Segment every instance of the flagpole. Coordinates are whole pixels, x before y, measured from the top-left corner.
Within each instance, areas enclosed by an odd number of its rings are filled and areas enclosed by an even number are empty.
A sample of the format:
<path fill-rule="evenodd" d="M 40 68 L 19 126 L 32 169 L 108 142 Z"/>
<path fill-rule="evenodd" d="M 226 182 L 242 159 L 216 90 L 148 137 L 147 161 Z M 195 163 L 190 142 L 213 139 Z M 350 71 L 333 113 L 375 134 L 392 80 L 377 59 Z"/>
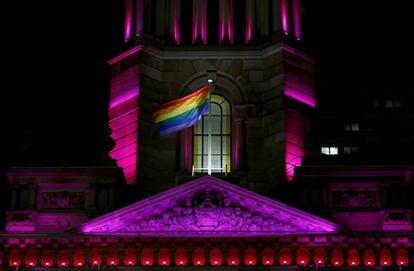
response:
<path fill-rule="evenodd" d="M 212 159 L 211 150 L 211 127 L 211 85 L 213 81 L 212 79 L 208 79 L 208 124 L 207 122 L 208 128 L 208 175 L 211 175 L 212 164 L 211 157 Z"/>

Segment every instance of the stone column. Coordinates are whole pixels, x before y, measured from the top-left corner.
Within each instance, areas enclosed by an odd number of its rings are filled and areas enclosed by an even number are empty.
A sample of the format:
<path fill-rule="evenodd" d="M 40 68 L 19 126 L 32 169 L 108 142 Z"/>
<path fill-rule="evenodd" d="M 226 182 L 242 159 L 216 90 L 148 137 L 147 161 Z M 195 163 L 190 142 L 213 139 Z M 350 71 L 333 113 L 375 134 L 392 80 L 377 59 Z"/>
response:
<path fill-rule="evenodd" d="M 193 29 L 192 38 L 192 43 L 200 43 L 207 44 L 207 0 L 193 0 L 193 26 L 192 31 Z"/>
<path fill-rule="evenodd" d="M 282 29 L 285 35 L 289 34 L 289 18 L 288 9 L 289 11 L 288 4 L 288 0 L 281 0 L 281 11 Z"/>
<path fill-rule="evenodd" d="M 258 33 L 261 36 L 258 38 L 264 37 L 269 35 L 269 19 L 268 21 L 269 15 L 269 2 L 267 1 L 258 0 L 257 2 L 256 0 L 256 21 Z"/>
<path fill-rule="evenodd" d="M 175 43 L 176 44 L 180 44 L 180 0 L 171 0 L 169 3 L 169 12 L 170 16 L 169 21 L 169 37 L 173 39 Z"/>
<path fill-rule="evenodd" d="M 272 32 L 276 32 L 281 30 L 282 29 L 281 10 L 281 0 L 272 0 L 272 5 L 273 9 L 272 12 L 273 20 L 272 29 L 269 31 Z"/>
<path fill-rule="evenodd" d="M 294 35 L 296 40 L 300 40 L 302 39 L 301 26 L 301 18 L 300 5 L 299 0 L 293 0 L 293 5 L 292 3 L 293 11 L 293 19 Z"/>
<path fill-rule="evenodd" d="M 126 43 L 131 37 L 132 31 L 132 26 L 133 8 L 133 0 L 126 0 L 125 20 L 125 24 L 124 39 Z"/>
<path fill-rule="evenodd" d="M 233 0 L 221 0 L 219 6 L 219 43 L 223 43 L 230 42 L 232 45 L 234 40 L 233 37 Z"/>
<path fill-rule="evenodd" d="M 246 41 L 245 39 L 246 44 L 249 44 L 254 34 L 255 24 L 255 15 L 254 9 L 255 11 L 255 4 L 254 6 L 255 1 L 253 0 L 246 0 Z"/>
<path fill-rule="evenodd" d="M 156 5 L 156 22 L 155 31 L 156 37 L 160 39 L 161 42 L 163 40 L 167 27 L 168 18 L 167 7 L 168 6 L 166 0 L 157 0 Z"/>
<path fill-rule="evenodd" d="M 143 29 L 143 13 L 144 5 L 143 1 L 145 0 L 135 0 L 135 18 L 134 16 L 135 25 L 134 34 L 137 36 L 141 36 Z"/>
<path fill-rule="evenodd" d="M 247 117 L 246 112 L 246 106 L 241 106 L 235 105 L 237 106 L 233 106 L 234 110 L 232 137 L 232 168 L 233 172 L 241 171 L 245 170 L 245 149 L 246 139 L 245 137 Z"/>

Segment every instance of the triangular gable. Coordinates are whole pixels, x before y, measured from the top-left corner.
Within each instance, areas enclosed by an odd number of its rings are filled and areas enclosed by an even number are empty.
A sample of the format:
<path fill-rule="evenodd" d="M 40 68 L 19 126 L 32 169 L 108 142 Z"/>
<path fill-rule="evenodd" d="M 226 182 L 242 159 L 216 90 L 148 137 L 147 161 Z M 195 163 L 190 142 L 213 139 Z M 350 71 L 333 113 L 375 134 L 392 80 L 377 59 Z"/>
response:
<path fill-rule="evenodd" d="M 205 176 L 135 203 L 131 205 L 92 220 L 80 226 L 80 232 L 85 234 L 151 236 L 177 236 L 181 237 L 202 236 L 277 236 L 296 234 L 322 234 L 339 232 L 340 227 L 333 223 L 308 213 L 211 176 Z"/>

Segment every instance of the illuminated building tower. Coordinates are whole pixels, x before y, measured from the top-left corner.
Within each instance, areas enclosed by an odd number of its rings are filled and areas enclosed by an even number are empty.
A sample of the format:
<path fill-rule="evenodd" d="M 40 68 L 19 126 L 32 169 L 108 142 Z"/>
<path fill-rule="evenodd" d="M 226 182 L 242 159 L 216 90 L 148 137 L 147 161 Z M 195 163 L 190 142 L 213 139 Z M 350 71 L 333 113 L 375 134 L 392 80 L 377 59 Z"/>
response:
<path fill-rule="evenodd" d="M 270 194 L 274 193 L 277 186 L 292 180 L 295 167 L 300 166 L 304 154 L 304 142 L 308 127 L 308 114 L 315 106 L 313 75 L 313 59 L 296 48 L 302 41 L 299 0 L 275 0 L 269 1 L 247 0 L 240 1 L 226 0 L 190 0 L 158 1 L 126 0 L 125 41 L 128 48 L 109 62 L 112 68 L 112 82 L 109 112 L 112 137 L 116 144 L 110 155 L 123 169 L 128 184 L 135 184 L 150 194 L 162 191 L 184 181 L 194 173 L 201 174 L 206 161 L 206 132 L 201 123 L 192 128 L 163 137 L 159 136 L 151 114 L 163 103 L 186 95 L 207 83 L 207 79 L 214 80 L 213 101 L 213 167 L 217 176 L 224 176 L 241 185 L 258 192 Z"/>

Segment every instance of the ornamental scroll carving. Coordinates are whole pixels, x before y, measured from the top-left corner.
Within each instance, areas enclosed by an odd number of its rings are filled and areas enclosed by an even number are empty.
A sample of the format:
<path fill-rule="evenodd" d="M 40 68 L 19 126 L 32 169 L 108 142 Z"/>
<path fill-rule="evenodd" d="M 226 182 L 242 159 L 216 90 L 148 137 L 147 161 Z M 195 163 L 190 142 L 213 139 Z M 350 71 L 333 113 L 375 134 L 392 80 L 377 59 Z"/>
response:
<path fill-rule="evenodd" d="M 411 225 L 412 215 L 411 210 L 402 209 L 398 209 L 396 210 L 384 210 L 383 213 L 383 224 L 386 225 Z"/>
<path fill-rule="evenodd" d="M 119 231 L 124 232 L 153 231 L 170 231 L 174 232 L 187 231 L 197 232 L 214 231 L 251 231 L 288 232 L 293 231 L 298 228 L 292 224 L 280 222 L 273 217 L 267 217 L 254 211 L 249 210 L 242 206 L 220 191 L 215 191 L 203 190 L 195 193 L 191 196 L 177 201 L 176 205 L 156 214 L 154 213 L 148 216 L 138 215 L 130 220 L 125 222 L 123 227 Z"/>
<path fill-rule="evenodd" d="M 7 215 L 7 225 L 10 226 L 29 226 L 34 224 L 34 217 L 32 213 L 28 212 L 29 213 L 23 212 L 8 212 Z"/>
<path fill-rule="evenodd" d="M 41 195 L 41 208 L 44 209 L 83 209 L 85 205 L 85 192 L 43 192 Z"/>
<path fill-rule="evenodd" d="M 350 190 L 346 191 L 332 191 L 332 203 L 333 207 L 345 208 L 354 207 L 376 207 L 376 191 L 359 191 Z"/>

